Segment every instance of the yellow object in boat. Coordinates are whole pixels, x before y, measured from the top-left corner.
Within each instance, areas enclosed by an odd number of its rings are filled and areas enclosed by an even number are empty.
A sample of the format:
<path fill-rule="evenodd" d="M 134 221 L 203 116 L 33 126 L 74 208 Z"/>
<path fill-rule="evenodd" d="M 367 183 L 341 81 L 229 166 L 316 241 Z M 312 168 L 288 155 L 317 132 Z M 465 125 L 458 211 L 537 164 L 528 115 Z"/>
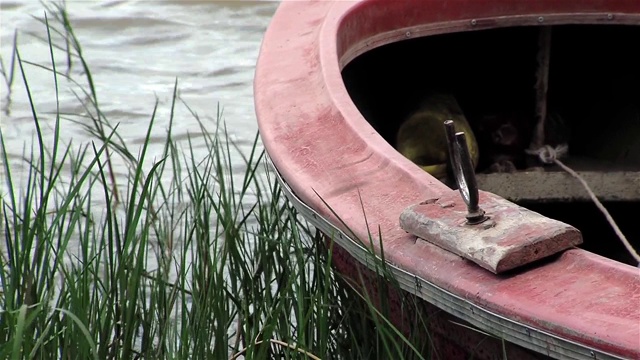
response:
<path fill-rule="evenodd" d="M 402 124 L 397 134 L 396 141 L 397 150 L 407 158 L 435 177 L 441 179 L 446 178 L 449 166 L 449 155 L 444 123 L 447 119 L 454 122 L 456 132 L 465 132 L 467 144 L 474 167 L 478 165 L 479 155 L 479 148 L 475 137 L 468 122 L 456 100 L 452 95 L 443 93 L 430 94 L 421 104 L 420 108 L 406 119 Z"/>

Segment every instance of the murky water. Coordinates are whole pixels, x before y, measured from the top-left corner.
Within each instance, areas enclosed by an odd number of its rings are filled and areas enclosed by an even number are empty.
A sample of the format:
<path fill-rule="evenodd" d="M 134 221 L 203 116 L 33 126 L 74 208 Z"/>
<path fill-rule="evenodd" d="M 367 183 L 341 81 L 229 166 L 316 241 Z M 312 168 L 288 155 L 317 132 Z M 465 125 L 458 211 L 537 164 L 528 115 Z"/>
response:
<path fill-rule="evenodd" d="M 119 131 L 129 144 L 142 145 L 156 98 L 159 102 L 152 151 L 160 152 L 168 124 L 174 81 L 178 80 L 180 97 L 213 129 L 219 103 L 224 109 L 224 115 L 231 138 L 248 152 L 257 131 L 253 101 L 252 86 L 255 64 L 263 34 L 277 6 L 276 2 L 254 1 L 104 1 L 69 1 L 65 3 L 73 26 L 83 48 L 83 52 L 94 77 L 101 109 L 113 124 L 119 124 Z M 4 1 L 0 2 L 1 38 L 0 53 L 6 68 L 12 54 L 14 30 L 18 30 L 18 46 L 22 59 L 41 64 L 51 64 L 47 43 L 29 34 L 46 38 L 46 27 L 34 17 L 42 18 L 45 12 L 43 5 L 35 0 Z M 0 81 L 2 133 L 10 158 L 23 157 L 25 145 L 30 146 L 34 135 L 33 119 L 21 77 L 16 73 L 9 102 L 7 98 L 8 88 L 4 81 Z M 27 79 L 41 119 L 45 137 L 51 138 L 56 103 L 51 73 L 33 66 L 25 65 Z M 187 134 L 196 137 L 200 131 L 197 121 L 184 107 L 176 115 L 172 131 L 175 138 L 186 138 Z M 70 84 L 61 82 L 61 112 L 75 114 L 84 113 L 80 103 L 69 90 Z M 63 143 L 86 141 L 87 135 L 81 126 L 63 121 Z M 56 51 L 58 67 L 65 65 L 64 53 Z M 83 78 L 76 62 L 77 78 Z M 126 169 L 122 168 L 115 171 L 124 174 Z M 4 170 L 0 170 L 0 176 L 5 176 Z"/>

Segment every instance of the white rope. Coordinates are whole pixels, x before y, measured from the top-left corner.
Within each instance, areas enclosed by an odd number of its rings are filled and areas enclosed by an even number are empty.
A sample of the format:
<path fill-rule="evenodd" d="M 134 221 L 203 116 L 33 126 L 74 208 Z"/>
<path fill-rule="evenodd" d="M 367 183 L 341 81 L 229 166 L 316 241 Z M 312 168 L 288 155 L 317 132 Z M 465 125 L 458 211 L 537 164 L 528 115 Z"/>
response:
<path fill-rule="evenodd" d="M 622 242 L 627 250 L 635 260 L 640 268 L 640 256 L 631 245 L 610 214 L 604 206 L 599 200 L 588 184 L 579 174 L 558 159 L 568 153 L 568 147 L 565 143 L 554 148 L 548 145 L 545 145 L 537 149 L 527 149 L 526 154 L 537 155 L 542 162 L 546 164 L 554 163 L 578 180 L 583 186 L 589 195 L 592 201 L 596 204 L 597 208 L 601 211 L 611 226 L 616 234 Z"/>
<path fill-rule="evenodd" d="M 640 266 L 640 256 L 631 245 L 625 236 L 621 231 L 612 217 L 604 206 L 598 199 L 585 180 L 577 173 L 573 170 L 557 159 L 554 159 L 555 164 L 556 164 L 580 181 L 583 186 L 586 190 L 593 201 L 606 218 L 615 232 L 623 243 L 627 250 Z"/>

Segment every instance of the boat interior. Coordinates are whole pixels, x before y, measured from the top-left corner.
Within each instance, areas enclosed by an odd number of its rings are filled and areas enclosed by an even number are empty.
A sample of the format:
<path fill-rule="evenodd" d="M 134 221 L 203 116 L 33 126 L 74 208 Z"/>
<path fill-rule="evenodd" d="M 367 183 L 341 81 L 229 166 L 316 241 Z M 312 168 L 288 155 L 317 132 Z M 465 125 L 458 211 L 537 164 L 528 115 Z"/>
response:
<path fill-rule="evenodd" d="M 524 153 L 530 147 L 536 124 L 536 83 L 538 75 L 539 35 L 542 27 L 527 26 L 492 29 L 431 36 L 397 42 L 368 51 L 352 60 L 342 71 L 343 79 L 354 104 L 371 125 L 394 147 L 399 127 L 420 105 L 426 93 L 445 92 L 455 97 L 477 140 L 480 156 L 476 169 L 479 188 L 494 193 L 544 215 L 572 225 L 582 231 L 585 249 L 624 263 L 636 264 L 579 182 L 555 165 L 542 165 L 534 156 Z M 550 27 L 551 38 L 548 63 L 547 120 L 545 127 L 545 143 L 554 146 L 568 143 L 568 155 L 561 160 L 582 175 L 605 205 L 633 247 L 640 250 L 640 232 L 634 223 L 640 212 L 640 85 L 640 53 L 635 50 L 640 34 L 640 26 L 608 25 L 558 25 Z M 506 124 L 515 130 L 515 140 L 506 145 L 495 142 L 496 133 Z M 508 158 L 511 167 L 496 166 Z"/>

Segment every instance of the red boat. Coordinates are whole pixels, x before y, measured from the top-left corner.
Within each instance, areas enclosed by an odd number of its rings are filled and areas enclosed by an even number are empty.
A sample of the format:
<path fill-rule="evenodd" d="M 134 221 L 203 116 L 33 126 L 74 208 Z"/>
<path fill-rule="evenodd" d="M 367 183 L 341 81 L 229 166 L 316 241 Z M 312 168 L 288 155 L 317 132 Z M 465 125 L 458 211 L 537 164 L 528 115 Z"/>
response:
<path fill-rule="evenodd" d="M 640 270 L 613 234 L 575 179 L 553 166 L 531 172 L 518 152 L 509 172 L 490 172 L 495 151 L 482 128 L 490 118 L 508 117 L 516 128 L 530 128 L 538 106 L 542 29 L 552 34 L 547 62 L 548 106 L 566 117 L 571 133 L 568 162 L 581 171 L 630 235 L 638 234 L 635 218 L 640 214 L 640 114 L 640 57 L 636 52 L 640 34 L 640 2 L 631 0 L 551 0 L 529 1 L 413 0 L 363 1 L 284 1 L 280 5 L 266 33 L 258 60 L 254 90 L 260 133 L 270 159 L 292 202 L 334 245 L 334 267 L 348 276 L 375 269 L 366 247 L 371 246 L 397 280 L 402 290 L 391 297 L 392 305 L 405 295 L 419 298 L 430 316 L 427 330 L 442 359 L 503 357 L 502 340 L 481 341 L 487 333 L 505 341 L 508 358 L 607 359 L 640 359 Z M 454 95 L 476 135 L 480 156 L 474 174 L 458 175 L 463 197 L 397 151 L 396 135 L 402 123 L 415 110 L 426 93 L 442 88 Z M 393 320 L 403 331 L 412 331 L 406 314 L 397 308 Z M 459 147 L 449 152 L 464 163 L 467 153 Z M 372 294 L 378 290 L 374 281 L 365 285 Z M 471 186 L 477 181 L 480 191 Z"/>

